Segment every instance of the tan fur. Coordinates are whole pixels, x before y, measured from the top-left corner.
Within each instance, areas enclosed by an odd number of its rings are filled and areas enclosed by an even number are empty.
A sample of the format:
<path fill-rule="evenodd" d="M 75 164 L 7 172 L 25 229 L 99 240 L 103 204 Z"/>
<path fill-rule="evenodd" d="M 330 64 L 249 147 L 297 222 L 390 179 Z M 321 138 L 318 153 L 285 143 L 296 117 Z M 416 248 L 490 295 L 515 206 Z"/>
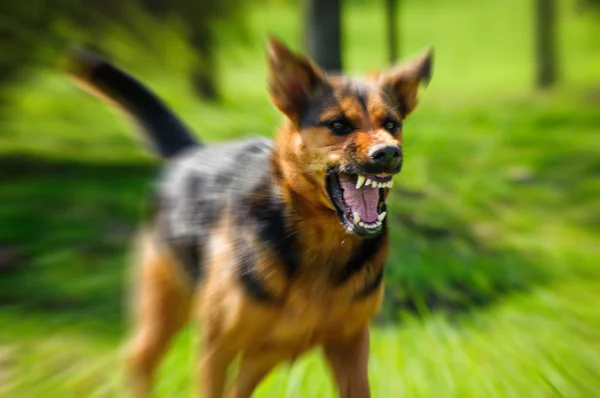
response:
<path fill-rule="evenodd" d="M 332 289 L 328 281 L 329 270 L 316 268 L 311 257 L 318 254 L 308 254 L 300 266 L 304 271 L 297 279 L 282 290 L 283 275 L 278 275 L 283 267 L 273 258 L 265 256 L 259 262 L 263 264 L 264 272 L 274 277 L 269 279 L 269 287 L 278 292 L 278 303 L 271 307 L 247 299 L 235 280 L 235 270 L 237 259 L 229 238 L 234 232 L 231 228 L 236 228 L 231 217 L 224 217 L 220 225 L 211 236 L 208 273 L 198 298 L 199 317 L 204 327 L 204 339 L 199 385 L 204 397 L 220 397 L 224 389 L 224 376 L 228 365 L 238 352 L 242 353 L 241 368 L 229 394 L 232 397 L 248 397 L 263 377 L 279 362 L 292 359 L 314 346 L 323 345 L 332 347 L 331 361 L 337 373 L 345 374 L 343 366 L 336 362 L 335 347 L 354 344 L 359 335 L 365 334 L 365 327 L 379 306 L 382 298 L 382 290 L 368 299 L 354 302 L 352 298 L 355 292 L 363 286 L 365 274 L 357 275 L 339 288 Z M 376 273 L 387 253 L 383 250 L 374 261 L 373 266 L 365 268 L 365 273 Z M 364 354 L 366 348 L 362 347 L 359 351 Z"/>
<path fill-rule="evenodd" d="M 191 301 L 191 288 L 180 273 L 173 257 L 166 248 L 157 245 L 157 239 L 151 231 L 144 231 L 140 236 L 138 251 L 138 264 L 135 277 L 136 288 L 133 294 L 134 325 L 130 344 L 127 351 L 127 363 L 129 372 L 132 377 L 132 393 L 134 397 L 145 397 L 149 396 L 152 378 L 159 361 L 175 333 L 186 323 L 189 317 Z"/>

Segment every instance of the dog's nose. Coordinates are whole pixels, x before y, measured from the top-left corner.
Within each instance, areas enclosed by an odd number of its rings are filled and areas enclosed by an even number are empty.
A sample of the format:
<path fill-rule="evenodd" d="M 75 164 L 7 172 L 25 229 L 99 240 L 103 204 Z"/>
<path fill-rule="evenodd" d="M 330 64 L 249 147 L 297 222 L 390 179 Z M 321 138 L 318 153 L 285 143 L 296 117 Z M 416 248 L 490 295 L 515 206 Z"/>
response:
<path fill-rule="evenodd" d="M 369 151 L 368 155 L 372 160 L 374 164 L 380 167 L 387 169 L 393 169 L 398 166 L 402 159 L 401 149 L 397 146 L 388 144 L 379 144 L 373 146 Z"/>

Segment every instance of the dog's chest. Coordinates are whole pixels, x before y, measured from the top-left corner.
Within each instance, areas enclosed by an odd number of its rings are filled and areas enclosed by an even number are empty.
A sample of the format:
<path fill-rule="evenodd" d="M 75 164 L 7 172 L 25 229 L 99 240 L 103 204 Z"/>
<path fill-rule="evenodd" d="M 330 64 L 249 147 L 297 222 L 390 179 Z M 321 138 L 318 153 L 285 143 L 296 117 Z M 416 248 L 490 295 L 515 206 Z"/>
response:
<path fill-rule="evenodd" d="M 344 289 L 334 291 L 321 289 L 316 285 L 309 288 L 292 288 L 267 336 L 270 345 L 289 347 L 300 351 L 325 342 L 334 340 L 338 341 L 342 339 L 351 337 L 367 324 L 378 309 L 380 301 L 378 295 L 366 300 L 356 301 L 352 300 L 352 296 Z"/>

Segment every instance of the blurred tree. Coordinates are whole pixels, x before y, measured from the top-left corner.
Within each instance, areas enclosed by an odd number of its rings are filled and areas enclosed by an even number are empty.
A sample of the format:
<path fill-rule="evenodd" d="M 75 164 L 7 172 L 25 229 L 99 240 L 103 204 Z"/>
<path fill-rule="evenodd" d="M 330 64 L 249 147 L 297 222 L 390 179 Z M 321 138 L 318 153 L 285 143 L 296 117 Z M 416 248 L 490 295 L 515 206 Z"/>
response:
<path fill-rule="evenodd" d="M 557 61 L 555 36 L 556 16 L 556 4 L 555 0 L 535 0 L 536 7 L 535 12 L 536 62 L 536 81 L 537 87 L 543 89 L 552 85 L 557 80 Z"/>
<path fill-rule="evenodd" d="M 596 11 L 594 12 L 600 11 L 600 0 L 578 0 L 575 2 L 575 6 L 578 11 Z"/>
<path fill-rule="evenodd" d="M 46 2 L 40 1 L 33 1 L 29 4 L 5 1 L 0 3 L 0 55 L 0 85 L 4 84 L 17 76 L 24 68 L 32 63 L 40 49 L 52 44 L 52 38 L 45 34 L 49 29 L 57 14 L 54 8 Z"/>
<path fill-rule="evenodd" d="M 227 21 L 230 26 L 241 20 L 244 0 L 224 0 L 214 1 L 206 0 L 202 1 L 178 0 L 140 0 L 143 7 L 155 17 L 174 17 L 183 22 L 187 36 L 187 40 L 196 53 L 193 61 L 191 81 L 197 93 L 208 98 L 217 98 L 217 71 L 214 47 L 215 49 L 216 36 L 214 32 L 215 21 Z"/>
<path fill-rule="evenodd" d="M 341 0 L 304 0 L 305 4 L 304 32 L 304 43 L 308 53 L 314 61 L 324 69 L 328 71 L 342 71 L 341 50 Z"/>
<path fill-rule="evenodd" d="M 395 64 L 398 58 L 398 41 L 397 30 L 398 32 L 397 20 L 398 0 L 385 0 L 386 6 L 387 34 L 389 61 L 391 65 Z"/>
<path fill-rule="evenodd" d="M 215 30 L 225 22 L 228 29 L 241 29 L 243 18 L 243 5 L 249 2 L 242 0 L 133 0 L 129 1 L 115 0 L 88 0 L 84 2 L 76 0 L 55 0 L 51 2 L 42 0 L 34 0 L 26 2 L 0 1 L 0 52 L 6 56 L 0 57 L 0 85 L 11 80 L 22 70 L 28 67 L 37 65 L 63 51 L 65 46 L 74 40 L 92 44 L 96 48 L 110 55 L 112 48 L 103 42 L 103 33 L 116 24 L 136 38 L 140 43 L 147 44 L 147 38 L 152 34 L 135 22 L 140 13 L 145 13 L 153 18 L 164 20 L 168 18 L 181 23 L 188 43 L 195 52 L 190 79 L 197 93 L 205 97 L 216 98 L 218 92 L 216 83 L 215 50 L 217 43 Z"/>

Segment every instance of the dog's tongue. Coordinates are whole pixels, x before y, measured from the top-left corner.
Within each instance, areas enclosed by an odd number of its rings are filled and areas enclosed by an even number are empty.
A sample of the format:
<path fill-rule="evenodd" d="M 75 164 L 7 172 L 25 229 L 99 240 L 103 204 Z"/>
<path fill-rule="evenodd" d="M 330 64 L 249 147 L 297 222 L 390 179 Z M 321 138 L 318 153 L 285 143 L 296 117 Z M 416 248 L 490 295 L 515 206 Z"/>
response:
<path fill-rule="evenodd" d="M 351 209 L 352 213 L 358 213 L 362 221 L 371 223 L 376 221 L 378 217 L 378 212 L 377 212 L 379 197 L 379 188 L 369 187 L 364 186 L 360 189 L 356 189 L 356 181 L 349 176 L 341 173 L 339 176 L 340 185 L 343 190 L 343 197 L 345 202 Z"/>

